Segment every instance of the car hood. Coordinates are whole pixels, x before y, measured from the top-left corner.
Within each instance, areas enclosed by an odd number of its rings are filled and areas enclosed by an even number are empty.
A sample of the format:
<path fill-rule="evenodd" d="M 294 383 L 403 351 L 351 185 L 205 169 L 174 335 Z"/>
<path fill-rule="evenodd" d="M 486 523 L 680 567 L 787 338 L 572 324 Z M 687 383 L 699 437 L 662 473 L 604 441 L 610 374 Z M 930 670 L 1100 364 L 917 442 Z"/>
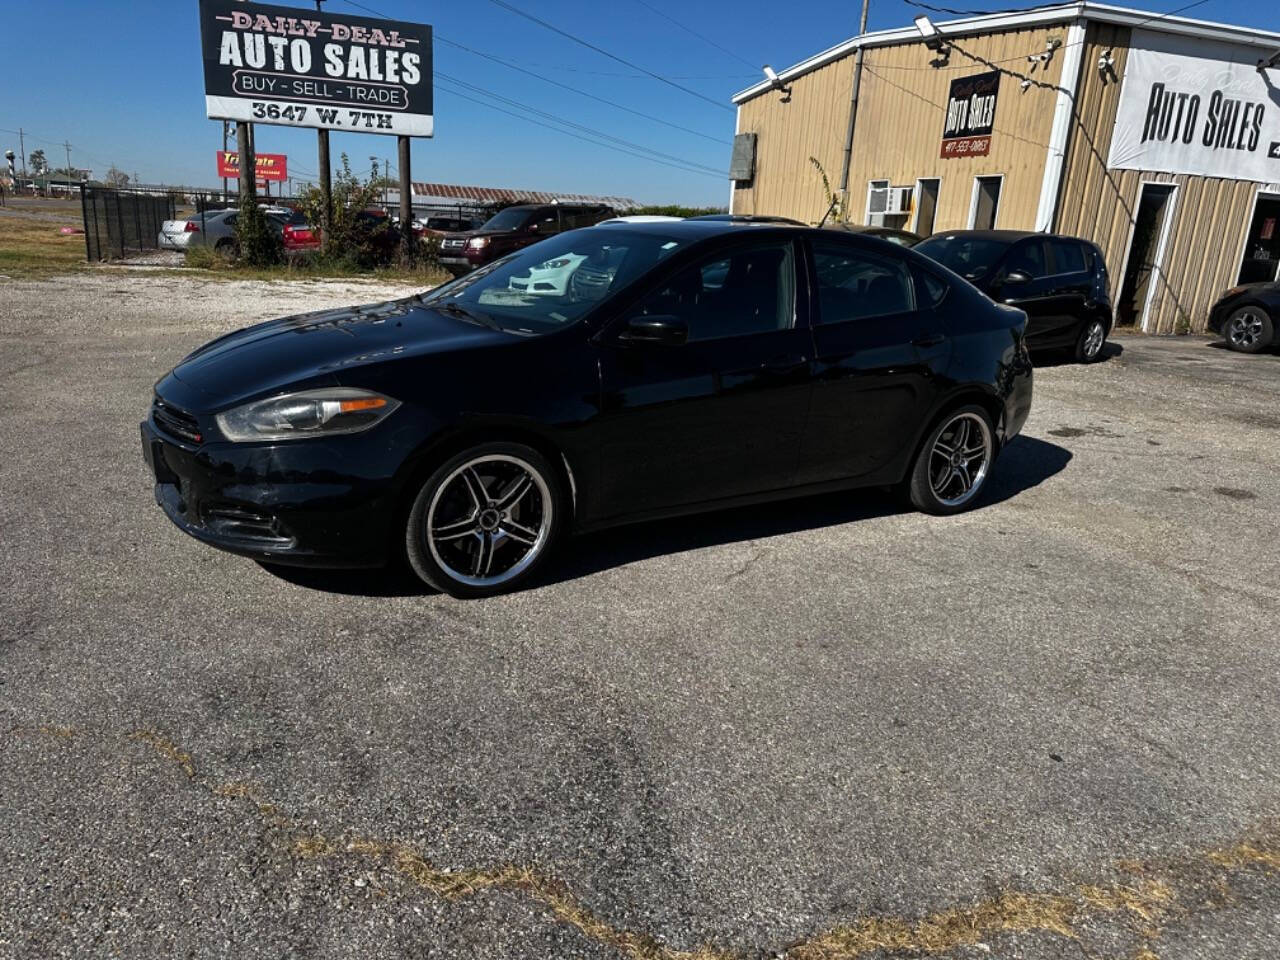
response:
<path fill-rule="evenodd" d="M 199 408 L 191 412 L 209 412 L 298 384 L 345 383 L 358 367 L 409 356 L 450 352 L 512 341 L 513 335 L 437 311 L 414 299 L 304 314 L 265 322 L 224 336 L 201 347 L 176 366 L 170 376 L 197 393 Z"/>
<path fill-rule="evenodd" d="M 477 229 L 468 231 L 452 231 L 445 234 L 446 238 L 467 239 L 478 237 L 504 237 L 517 236 L 521 235 L 520 231 L 512 230 L 492 230 Z"/>

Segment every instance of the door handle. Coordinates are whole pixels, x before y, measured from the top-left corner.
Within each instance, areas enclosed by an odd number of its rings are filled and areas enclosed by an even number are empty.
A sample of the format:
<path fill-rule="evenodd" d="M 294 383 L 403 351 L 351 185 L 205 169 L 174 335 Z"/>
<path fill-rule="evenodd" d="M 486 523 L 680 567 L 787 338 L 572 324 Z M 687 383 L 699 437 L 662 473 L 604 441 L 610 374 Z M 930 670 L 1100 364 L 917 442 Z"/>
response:
<path fill-rule="evenodd" d="M 945 340 L 945 336 L 941 334 L 927 334 L 916 338 L 912 341 L 912 345 L 921 348 L 927 348 L 941 345 Z"/>

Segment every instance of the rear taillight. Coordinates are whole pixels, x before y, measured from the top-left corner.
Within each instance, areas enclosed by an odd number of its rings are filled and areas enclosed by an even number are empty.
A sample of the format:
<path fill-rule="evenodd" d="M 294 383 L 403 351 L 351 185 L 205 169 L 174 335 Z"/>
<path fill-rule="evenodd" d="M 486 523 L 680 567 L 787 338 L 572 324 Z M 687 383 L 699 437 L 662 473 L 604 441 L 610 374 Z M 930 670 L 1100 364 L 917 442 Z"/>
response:
<path fill-rule="evenodd" d="M 188 220 L 185 225 L 184 232 L 189 233 L 200 233 L 200 226 L 194 221 Z"/>

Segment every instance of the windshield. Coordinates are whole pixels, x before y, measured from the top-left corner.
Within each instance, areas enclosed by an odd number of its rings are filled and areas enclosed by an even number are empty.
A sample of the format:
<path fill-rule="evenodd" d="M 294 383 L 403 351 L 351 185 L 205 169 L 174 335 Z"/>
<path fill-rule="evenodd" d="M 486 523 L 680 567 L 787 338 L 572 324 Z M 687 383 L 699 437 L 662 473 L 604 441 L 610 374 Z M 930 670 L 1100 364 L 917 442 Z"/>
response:
<path fill-rule="evenodd" d="M 422 295 L 422 303 L 468 316 L 477 322 L 525 335 L 545 334 L 566 327 L 652 269 L 684 244 L 668 236 L 611 227 L 573 231 L 550 238 Z"/>
<path fill-rule="evenodd" d="M 495 231 L 515 231 L 523 227 L 531 215 L 531 210 L 524 208 L 509 208 L 496 214 L 485 223 L 481 229 Z"/>
<path fill-rule="evenodd" d="M 914 247 L 915 251 L 931 258 L 971 281 L 984 277 L 991 271 L 1010 246 L 1010 242 L 984 237 L 961 235 L 941 235 L 927 239 Z"/>

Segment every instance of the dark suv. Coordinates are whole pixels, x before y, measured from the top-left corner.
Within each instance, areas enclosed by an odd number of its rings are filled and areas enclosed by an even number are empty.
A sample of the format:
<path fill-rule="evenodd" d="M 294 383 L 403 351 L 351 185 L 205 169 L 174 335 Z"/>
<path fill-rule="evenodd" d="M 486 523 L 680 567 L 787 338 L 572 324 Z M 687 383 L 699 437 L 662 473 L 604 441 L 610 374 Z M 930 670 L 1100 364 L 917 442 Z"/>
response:
<path fill-rule="evenodd" d="M 958 273 L 997 302 L 1024 310 L 1028 314 L 1027 341 L 1032 352 L 1062 348 L 1073 349 L 1077 360 L 1087 363 L 1099 359 L 1113 322 L 1109 277 L 1103 254 L 1095 244 L 1074 237 L 1007 230 L 968 231 L 939 232 L 913 248 Z"/>
<path fill-rule="evenodd" d="M 560 232 L 594 225 L 615 215 L 612 209 L 604 205 L 558 204 L 544 205 L 523 205 L 507 207 L 493 216 L 480 229 L 447 234 L 441 243 L 440 263 L 456 274 L 460 275 Z"/>

